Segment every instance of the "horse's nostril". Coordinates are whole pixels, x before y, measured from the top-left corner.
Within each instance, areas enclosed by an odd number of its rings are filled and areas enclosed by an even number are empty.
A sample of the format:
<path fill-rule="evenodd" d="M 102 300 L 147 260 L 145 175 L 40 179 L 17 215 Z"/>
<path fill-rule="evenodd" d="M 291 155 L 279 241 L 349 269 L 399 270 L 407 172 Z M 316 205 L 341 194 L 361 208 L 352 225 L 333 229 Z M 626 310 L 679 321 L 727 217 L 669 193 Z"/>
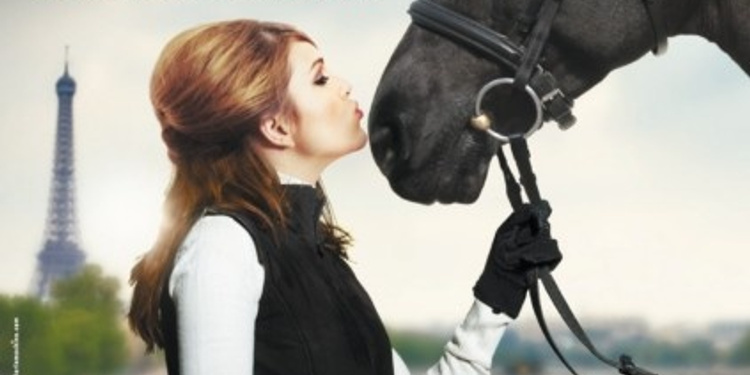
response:
<path fill-rule="evenodd" d="M 406 162 L 411 156 L 411 148 L 408 142 L 403 122 L 396 116 L 388 116 L 387 118 L 375 116 L 370 126 L 370 139 L 373 155 L 379 167 L 384 174 L 389 176 L 396 164 Z"/>
<path fill-rule="evenodd" d="M 387 127 L 374 127 L 371 125 L 369 134 L 372 153 L 376 163 L 384 174 L 389 175 L 394 164 L 393 155 L 394 153 L 392 149 L 393 138 L 391 130 Z"/>

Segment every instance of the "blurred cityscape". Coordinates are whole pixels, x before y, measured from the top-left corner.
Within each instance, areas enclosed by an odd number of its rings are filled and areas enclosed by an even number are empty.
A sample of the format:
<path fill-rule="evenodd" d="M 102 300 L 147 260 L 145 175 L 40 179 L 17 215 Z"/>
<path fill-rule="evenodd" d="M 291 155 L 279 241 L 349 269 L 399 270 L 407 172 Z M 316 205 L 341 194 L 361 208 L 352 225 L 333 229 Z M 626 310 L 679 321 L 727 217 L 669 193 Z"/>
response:
<path fill-rule="evenodd" d="M 711 374 L 715 375 L 750 374 L 750 321 L 726 322 L 715 322 L 702 327 L 677 326 L 669 327 L 652 327 L 645 320 L 637 318 L 622 319 L 582 318 L 581 323 L 594 344 L 604 355 L 616 359 L 622 354 L 630 355 L 637 365 L 663 375 L 678 374 Z M 505 374 L 562 374 L 569 373 L 556 357 L 534 320 L 521 320 L 512 325 L 499 344 L 493 361 L 495 368 L 492 373 Z M 442 353 L 442 349 L 452 333 L 452 328 L 428 331 L 391 331 L 394 346 L 411 368 L 424 369 L 432 365 Z M 573 367 L 587 374 L 614 374 L 618 371 L 599 362 L 574 336 L 561 321 L 548 322 L 553 338 Z"/>

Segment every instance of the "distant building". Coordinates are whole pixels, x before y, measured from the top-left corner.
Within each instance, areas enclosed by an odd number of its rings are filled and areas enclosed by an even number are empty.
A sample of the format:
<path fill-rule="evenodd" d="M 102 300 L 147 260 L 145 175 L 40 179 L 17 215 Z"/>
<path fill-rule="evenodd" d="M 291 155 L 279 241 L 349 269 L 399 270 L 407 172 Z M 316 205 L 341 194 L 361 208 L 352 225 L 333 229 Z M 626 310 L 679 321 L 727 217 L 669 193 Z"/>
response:
<path fill-rule="evenodd" d="M 606 348 L 621 342 L 631 341 L 646 338 L 652 335 L 648 323 L 643 319 L 635 317 L 631 318 L 605 318 L 588 316 L 581 318 L 580 323 L 589 337 L 597 347 Z M 575 336 L 563 321 L 550 313 L 551 317 L 547 323 L 551 334 L 562 348 L 577 347 L 581 345 Z M 524 322 L 523 337 L 530 342 L 546 344 L 546 339 L 535 321 L 529 320 Z"/>
<path fill-rule="evenodd" d="M 736 345 L 744 338 L 748 335 L 750 335 L 750 321 L 745 320 L 743 321 L 726 321 L 714 323 L 709 327 L 707 335 L 715 344 L 718 349 L 722 351 L 725 351 L 730 349 Z"/>
<path fill-rule="evenodd" d="M 54 160 L 49 202 L 42 250 L 37 255 L 37 268 L 32 284 L 32 293 L 44 301 L 49 299 L 52 285 L 55 281 L 72 276 L 82 268 L 85 260 L 85 255 L 79 244 L 79 234 L 76 211 L 76 198 L 75 187 L 73 114 L 72 107 L 73 97 L 76 90 L 76 84 L 68 71 L 67 50 L 64 73 L 58 80 L 56 84 L 56 91 L 58 98 L 58 111 Z"/>

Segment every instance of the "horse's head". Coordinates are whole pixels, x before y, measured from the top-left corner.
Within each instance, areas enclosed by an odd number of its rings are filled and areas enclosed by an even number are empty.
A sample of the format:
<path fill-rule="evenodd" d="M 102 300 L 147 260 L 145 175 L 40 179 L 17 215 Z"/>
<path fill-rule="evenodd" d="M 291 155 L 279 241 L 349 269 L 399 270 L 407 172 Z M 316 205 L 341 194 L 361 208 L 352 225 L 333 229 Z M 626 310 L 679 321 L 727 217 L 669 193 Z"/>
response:
<path fill-rule="evenodd" d="M 488 82 L 501 77 L 512 77 L 517 73 L 506 66 L 492 61 L 482 52 L 417 25 L 410 25 L 386 67 L 375 95 L 369 119 L 372 152 L 379 167 L 389 180 L 393 190 L 403 198 L 417 202 L 470 203 L 477 199 L 485 181 L 490 161 L 500 142 L 468 125 L 475 112 L 475 100 L 480 89 Z M 566 0 L 558 10 L 547 41 L 542 51 L 539 63 L 556 78 L 558 86 L 568 99 L 575 98 L 603 79 L 613 69 L 633 61 L 650 51 L 656 45 L 654 28 L 644 0 Z M 449 0 L 433 1 L 525 45 L 524 38 L 531 34 L 524 26 L 523 15 L 529 13 L 526 7 L 535 1 L 513 0 L 500 1 L 482 0 L 469 1 Z M 509 104 L 504 99 L 498 99 L 487 107 L 496 108 L 497 101 L 505 101 L 505 105 L 493 113 L 493 125 L 510 134 L 515 123 L 528 123 L 537 113 L 527 105 Z M 696 1 L 681 0 L 681 5 L 688 10 Z"/>

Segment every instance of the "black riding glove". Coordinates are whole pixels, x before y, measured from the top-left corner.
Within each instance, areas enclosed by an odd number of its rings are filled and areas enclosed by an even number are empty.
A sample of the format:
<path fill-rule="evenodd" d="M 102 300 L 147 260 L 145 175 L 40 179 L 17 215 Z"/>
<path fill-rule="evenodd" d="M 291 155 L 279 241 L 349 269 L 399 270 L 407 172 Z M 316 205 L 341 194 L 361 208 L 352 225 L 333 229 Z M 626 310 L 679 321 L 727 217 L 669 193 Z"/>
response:
<path fill-rule="evenodd" d="M 535 268 L 546 267 L 552 271 L 562 259 L 556 240 L 551 239 L 548 218 L 551 213 L 551 208 L 545 200 L 537 204 L 524 204 L 504 221 L 496 232 L 490 252 L 483 271 L 473 289 L 475 297 L 492 308 L 495 313 L 503 312 L 513 318 L 517 317 L 523 304 L 530 284 L 535 281 L 532 273 Z"/>

